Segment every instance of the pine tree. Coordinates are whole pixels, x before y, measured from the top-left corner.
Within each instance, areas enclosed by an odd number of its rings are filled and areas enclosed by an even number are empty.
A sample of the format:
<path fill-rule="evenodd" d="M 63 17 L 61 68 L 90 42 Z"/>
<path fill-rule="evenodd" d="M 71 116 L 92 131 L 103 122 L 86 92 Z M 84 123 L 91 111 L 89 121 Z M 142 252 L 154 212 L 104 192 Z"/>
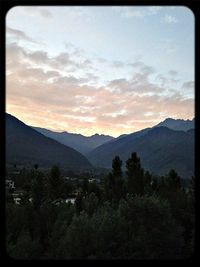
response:
<path fill-rule="evenodd" d="M 41 172 L 37 172 L 35 175 L 32 185 L 31 191 L 31 195 L 33 200 L 33 205 L 35 209 L 41 208 L 40 207 L 45 199 L 46 195 L 44 180 L 44 177 L 42 173 Z"/>
<path fill-rule="evenodd" d="M 122 165 L 122 161 L 119 156 L 117 156 L 113 159 L 112 164 L 112 172 L 108 174 L 104 181 L 104 190 L 106 199 L 110 200 L 118 201 L 123 197 L 125 193 L 124 186 L 124 181 L 122 175 L 122 171 L 121 167 Z"/>
<path fill-rule="evenodd" d="M 134 193 L 140 195 L 142 195 L 144 192 L 144 171 L 140 163 L 140 159 L 137 155 L 135 151 L 134 153 L 132 153 L 130 158 L 126 161 L 126 165 L 127 171 L 126 170 L 127 178 L 127 191 L 130 193 Z"/>
<path fill-rule="evenodd" d="M 122 177 L 122 168 L 121 170 L 122 165 L 122 161 L 119 156 L 117 156 L 113 159 L 112 164 L 112 173 L 114 177 Z"/>
<path fill-rule="evenodd" d="M 49 179 L 48 179 L 49 197 L 50 199 L 54 200 L 61 197 L 62 196 L 62 192 L 64 184 L 64 180 L 61 176 L 61 173 L 59 167 L 55 165 L 56 166 L 53 166 L 50 172 Z"/>
<path fill-rule="evenodd" d="M 169 189 L 169 190 L 176 191 L 180 190 L 181 188 L 181 183 L 180 178 L 177 173 L 174 169 L 171 169 L 166 178 L 166 183 Z"/>

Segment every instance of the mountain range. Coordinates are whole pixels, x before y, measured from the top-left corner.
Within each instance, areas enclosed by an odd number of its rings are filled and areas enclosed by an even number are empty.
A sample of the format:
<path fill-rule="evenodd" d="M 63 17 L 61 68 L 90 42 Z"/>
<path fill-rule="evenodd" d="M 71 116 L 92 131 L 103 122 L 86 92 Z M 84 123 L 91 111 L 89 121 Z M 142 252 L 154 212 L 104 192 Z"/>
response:
<path fill-rule="evenodd" d="M 35 130 L 41 133 L 46 136 L 51 138 L 67 146 L 70 146 L 84 155 L 88 153 L 97 147 L 110 140 L 114 139 L 114 137 L 107 135 L 100 134 L 102 135 L 97 134 L 90 136 L 84 136 L 80 134 L 77 134 L 65 132 L 56 132 L 43 128 L 35 127 L 31 127 Z"/>
<path fill-rule="evenodd" d="M 57 164 L 65 169 L 78 170 L 76 169 L 83 170 L 90 169 L 93 167 L 90 163 L 82 154 L 70 147 L 64 145 L 52 139 L 47 137 L 28 126 L 10 114 L 6 114 L 6 160 L 7 164 L 17 164 L 28 165 L 39 164 L 39 166 L 48 167 Z"/>
<path fill-rule="evenodd" d="M 67 169 L 80 170 L 92 169 L 97 167 L 110 169 L 112 165 L 112 160 L 117 154 L 123 161 L 123 169 L 125 169 L 125 162 L 130 156 L 132 152 L 136 152 L 140 158 L 143 168 L 155 174 L 162 175 L 166 174 L 172 167 L 184 178 L 190 178 L 194 173 L 194 120 L 176 120 L 169 118 L 151 128 L 147 128 L 140 131 L 129 134 L 124 134 L 116 138 L 106 135 L 100 135 L 96 134 L 92 136 L 88 137 L 78 134 L 64 132 L 58 133 L 42 128 L 28 126 L 10 114 L 6 114 L 6 159 L 8 164 L 17 164 L 32 165 L 37 163 L 41 166 L 48 167 L 57 164 Z"/>
<path fill-rule="evenodd" d="M 176 131 L 164 126 L 157 127 L 148 128 L 123 137 L 102 145 L 88 153 L 87 157 L 94 166 L 100 166 L 106 168 L 111 168 L 112 164 L 112 160 L 117 154 L 124 162 L 123 168 L 125 168 L 125 162 L 130 156 L 132 152 L 137 152 L 138 156 L 140 157 L 143 168 L 155 174 L 162 175 L 166 174 L 172 167 L 184 178 L 190 178 L 194 173 L 194 128 L 187 131 Z"/>
<path fill-rule="evenodd" d="M 46 136 L 51 138 L 63 144 L 71 147 L 78 151 L 84 155 L 86 155 L 99 146 L 103 145 L 105 143 L 110 141 L 114 141 L 118 142 L 118 140 L 125 137 L 126 136 L 132 136 L 133 134 L 137 136 L 138 134 L 135 133 L 131 134 L 125 134 L 121 135 L 117 138 L 111 137 L 113 136 L 105 135 L 101 134 L 101 135 L 97 134 L 90 136 L 84 136 L 84 135 L 65 132 L 57 132 L 53 131 L 43 128 L 31 126 L 33 129 L 41 133 Z M 153 127 L 157 127 L 164 126 L 174 130 L 179 130 L 186 131 L 194 128 L 194 118 L 193 120 L 189 120 L 175 119 L 168 118 Z M 140 131 L 141 134 L 144 131 Z"/>
<path fill-rule="evenodd" d="M 157 127 L 164 126 L 169 128 L 173 130 L 179 130 L 186 131 L 192 129 L 196 128 L 195 127 L 195 118 L 193 118 L 193 120 L 174 119 L 168 118 L 166 119 L 162 122 L 161 122 L 154 127 Z"/>

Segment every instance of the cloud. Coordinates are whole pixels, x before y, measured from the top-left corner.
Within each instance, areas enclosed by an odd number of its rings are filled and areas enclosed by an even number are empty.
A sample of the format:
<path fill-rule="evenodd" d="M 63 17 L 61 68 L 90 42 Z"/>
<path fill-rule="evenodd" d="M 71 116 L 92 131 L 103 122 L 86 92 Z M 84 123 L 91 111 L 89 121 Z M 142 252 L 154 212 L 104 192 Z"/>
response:
<path fill-rule="evenodd" d="M 38 9 L 38 11 L 42 17 L 43 16 L 45 18 L 49 19 L 53 17 L 52 13 L 48 10 L 46 9 Z"/>
<path fill-rule="evenodd" d="M 89 80 L 86 78 L 77 78 L 71 75 L 67 75 L 69 76 L 65 76 L 59 77 L 55 79 L 54 80 L 54 84 L 56 84 L 60 86 L 63 86 L 68 85 L 68 86 L 73 84 L 76 85 L 81 85 L 81 84 L 86 82 Z"/>
<path fill-rule="evenodd" d="M 131 79 L 130 80 L 122 78 L 123 79 L 117 79 L 113 80 L 108 84 L 108 88 L 111 88 L 111 92 L 118 92 L 122 93 L 125 92 L 142 94 L 145 93 L 149 93 L 162 92 L 162 88 L 155 83 L 150 82 L 148 79 L 148 74 L 135 73 Z"/>
<path fill-rule="evenodd" d="M 127 65 L 138 69 L 140 72 L 146 75 L 149 75 L 155 73 L 155 69 L 151 66 L 145 64 L 144 62 L 140 61 L 136 61 L 132 63 L 128 63 Z"/>
<path fill-rule="evenodd" d="M 100 77 L 92 73 L 89 73 L 89 72 L 85 74 L 88 82 L 97 82 L 100 78 Z"/>
<path fill-rule="evenodd" d="M 67 49 L 68 53 L 69 51 L 71 55 L 81 58 L 84 56 L 85 52 L 85 50 L 80 48 L 81 47 L 76 47 L 76 46 L 69 42 L 65 42 L 64 44 L 66 49 Z"/>
<path fill-rule="evenodd" d="M 70 15 L 73 16 L 78 17 L 76 16 L 84 17 L 93 18 L 93 13 L 91 12 L 91 8 L 88 8 L 84 6 L 71 6 L 69 12 L 70 10 Z"/>
<path fill-rule="evenodd" d="M 177 79 L 171 78 L 170 81 L 171 83 L 175 83 L 175 84 L 181 81 L 179 80 L 181 79 Z"/>
<path fill-rule="evenodd" d="M 26 54 L 27 59 L 28 59 L 37 64 L 45 64 L 49 63 L 50 59 L 47 53 L 48 52 L 40 51 L 36 51 L 27 53 Z"/>
<path fill-rule="evenodd" d="M 91 68 L 85 68 L 82 76 L 76 73 L 70 74 L 66 68 L 70 66 L 82 69 L 83 65 L 93 66 L 93 62 L 86 58 L 79 61 L 72 59 L 71 54 L 67 52 L 59 54 L 51 58 L 47 52 L 42 50 L 34 51 L 29 51 L 20 46 L 16 43 L 7 44 L 7 51 L 6 106 L 6 110 L 29 124 L 59 131 L 68 131 L 89 135 L 97 132 L 110 134 L 115 136 L 120 134 L 133 132 L 148 126 L 152 126 L 167 117 L 173 117 L 186 118 L 194 116 L 194 99 L 190 98 L 185 98 L 180 94 L 171 93 L 167 95 L 163 94 L 167 89 L 165 76 L 158 75 L 158 79 L 163 77 L 163 83 L 158 85 L 157 81 L 152 79 L 152 74 L 156 74 L 156 70 L 150 66 L 141 61 L 136 61 L 132 63 L 133 71 L 131 78 L 122 77 L 108 81 L 103 87 L 98 84 L 99 77 L 93 73 Z M 188 88 L 192 86 L 192 82 L 190 80 L 182 86 Z M 175 73 L 171 70 L 172 79 Z"/>
<path fill-rule="evenodd" d="M 194 81 L 190 81 L 183 83 L 182 88 L 188 90 L 192 90 L 190 89 L 194 90 Z"/>
<path fill-rule="evenodd" d="M 172 84 L 176 84 L 181 81 L 179 80 L 181 79 L 177 79 L 173 78 L 175 77 L 179 74 L 175 71 L 170 71 L 168 72 L 169 76 L 165 76 L 162 74 L 157 74 L 155 78 L 155 80 L 159 82 L 160 83 L 162 87 L 168 87 L 168 88 L 172 86 Z M 175 91 L 177 90 L 171 89 L 169 90 L 171 91 Z"/>
<path fill-rule="evenodd" d="M 49 55 L 46 51 L 41 50 L 33 51 L 29 51 L 24 48 L 18 44 L 16 43 L 8 43 L 6 48 L 7 56 L 7 64 L 10 63 L 13 65 L 18 63 L 17 61 L 21 60 L 23 62 L 29 63 L 30 65 L 34 65 L 34 67 L 45 67 L 49 69 L 62 71 L 67 70 L 71 72 L 72 72 L 79 69 L 82 70 L 91 70 L 93 69 L 92 62 L 90 59 L 85 58 L 79 59 L 81 58 L 73 58 L 73 55 L 67 52 L 62 52 L 59 54 L 55 56 L 51 57 Z M 10 68 L 12 69 L 12 67 L 10 64 Z"/>
<path fill-rule="evenodd" d="M 128 63 L 129 66 L 136 67 L 140 67 L 138 68 L 143 67 L 144 63 L 140 61 L 136 61 L 132 63 Z"/>
<path fill-rule="evenodd" d="M 108 85 L 108 86 L 115 87 L 121 86 L 127 84 L 128 86 L 128 82 L 127 79 L 123 78 L 119 79 L 117 79 L 110 81 L 110 83 Z"/>
<path fill-rule="evenodd" d="M 6 34 L 13 36 L 18 40 L 24 40 L 29 42 L 36 43 L 35 41 L 26 35 L 23 31 L 15 29 L 12 28 L 7 26 L 6 29 Z"/>
<path fill-rule="evenodd" d="M 153 15 L 155 15 L 161 10 L 165 7 L 162 6 L 151 6 L 147 8 L 150 14 L 151 13 Z"/>
<path fill-rule="evenodd" d="M 50 65 L 52 65 L 54 67 L 58 68 L 73 67 L 79 69 L 87 69 L 92 68 L 92 61 L 89 59 L 72 59 L 72 54 L 67 53 L 69 52 L 63 52 L 65 53 L 61 53 L 57 56 L 51 59 Z"/>
<path fill-rule="evenodd" d="M 14 112 L 14 114 L 23 114 L 23 119 L 31 124 L 56 130 L 67 130 L 73 132 L 78 132 L 83 134 L 99 132 L 107 133 L 117 135 L 127 132 L 132 132 L 146 127 L 148 120 L 148 125 L 152 125 L 161 120 L 166 116 L 175 116 L 184 117 L 193 116 L 193 99 L 183 99 L 182 96 L 173 94 L 171 97 L 159 96 L 155 93 L 151 96 L 140 94 L 140 90 L 135 93 L 128 94 L 131 91 L 110 92 L 104 87 L 98 88 L 93 86 L 81 85 L 78 80 L 73 77 L 68 77 L 55 79 L 49 84 L 46 77 L 40 76 L 38 72 L 32 70 L 31 79 L 23 80 L 25 74 L 19 72 L 14 76 L 8 77 L 6 95 L 8 110 Z M 41 123 L 41 118 L 45 118 L 48 114 L 48 121 Z M 154 115 L 147 117 L 148 112 L 153 112 Z M 37 110 L 35 119 L 33 110 Z M 57 124 L 54 122 L 62 122 L 62 126 Z M 119 83 L 124 84 L 122 79 Z M 51 114 L 51 116 L 47 113 L 48 110 Z M 40 116 L 40 121 L 36 118 Z M 28 117 L 32 116 L 31 121 Z M 123 114 L 119 113 L 124 110 Z M 23 106 L 23 112 L 21 109 Z"/>
<path fill-rule="evenodd" d="M 31 81 L 35 80 L 37 82 L 43 82 L 44 80 L 47 82 L 49 81 L 47 80 L 54 78 L 54 79 L 60 76 L 60 73 L 56 71 L 45 71 L 41 68 L 34 68 L 27 66 L 22 65 L 21 68 L 16 69 L 15 73 L 7 75 L 8 78 L 11 79 L 15 77 L 20 77 L 20 80 L 27 84 Z"/>
<path fill-rule="evenodd" d="M 53 58 L 51 58 L 49 64 L 57 68 L 57 67 L 59 68 L 60 67 L 64 67 L 70 65 L 70 66 L 73 65 L 73 66 L 76 65 L 74 61 L 71 58 L 69 54 L 70 53 L 64 52 L 61 53 Z"/>
<path fill-rule="evenodd" d="M 157 43 L 156 46 L 159 51 L 160 49 L 160 52 L 167 54 L 174 54 L 178 49 L 179 48 L 177 44 L 175 44 L 173 40 L 169 39 L 163 39 Z"/>
<path fill-rule="evenodd" d="M 131 18 L 133 17 L 142 18 L 146 15 L 145 14 L 144 12 L 139 10 L 135 10 L 127 9 L 128 10 L 124 10 L 126 11 L 122 13 L 122 16 L 126 18 Z"/>
<path fill-rule="evenodd" d="M 169 73 L 168 71 L 169 75 L 173 76 L 177 76 L 178 74 L 178 72 L 174 70 L 169 70 Z"/>
<path fill-rule="evenodd" d="M 39 15 L 41 17 L 45 19 L 51 19 L 53 16 L 51 12 L 47 9 L 45 8 L 41 8 L 37 6 L 24 6 L 23 9 L 26 14 L 28 14 L 28 16 L 34 17 Z"/>
<path fill-rule="evenodd" d="M 127 65 L 132 67 L 137 68 L 137 71 L 134 70 L 134 71 L 131 78 L 129 79 L 122 78 L 113 80 L 109 82 L 108 87 L 109 87 L 118 91 L 123 92 L 121 91 L 132 92 L 137 92 L 141 93 L 148 92 L 157 92 L 161 91 L 161 90 L 157 84 L 153 84 L 153 83 L 149 81 L 149 76 L 150 76 L 155 73 L 155 69 L 151 66 L 147 65 L 140 61 L 137 61 L 133 63 L 128 63 Z"/>
<path fill-rule="evenodd" d="M 117 6 L 119 7 L 112 7 L 112 11 L 113 10 L 117 12 L 121 15 L 122 18 L 132 18 L 134 17 L 139 18 L 143 18 L 145 16 L 145 12 L 144 9 L 138 9 L 134 7 L 124 6 L 119 6 L 121 7 Z"/>
<path fill-rule="evenodd" d="M 166 14 L 162 19 L 161 21 L 167 24 L 176 24 L 178 21 L 176 17 L 168 14 Z"/>
<path fill-rule="evenodd" d="M 134 6 L 136 7 L 126 6 L 116 6 L 112 7 L 112 10 L 120 14 L 121 17 L 124 18 L 128 19 L 133 18 L 138 18 L 142 19 L 145 17 L 155 15 L 164 7 L 160 6 L 156 6 L 144 7 L 140 7 Z"/>
<path fill-rule="evenodd" d="M 141 67 L 141 71 L 144 75 L 149 76 L 151 74 L 155 73 L 155 69 L 151 66 L 145 65 L 145 64 Z"/>
<path fill-rule="evenodd" d="M 117 68 L 123 68 L 125 65 L 125 63 L 121 61 L 113 61 L 111 64 L 112 67 Z"/>
<path fill-rule="evenodd" d="M 96 60 L 100 63 L 106 63 L 107 61 L 107 60 L 103 58 L 99 58 Z"/>

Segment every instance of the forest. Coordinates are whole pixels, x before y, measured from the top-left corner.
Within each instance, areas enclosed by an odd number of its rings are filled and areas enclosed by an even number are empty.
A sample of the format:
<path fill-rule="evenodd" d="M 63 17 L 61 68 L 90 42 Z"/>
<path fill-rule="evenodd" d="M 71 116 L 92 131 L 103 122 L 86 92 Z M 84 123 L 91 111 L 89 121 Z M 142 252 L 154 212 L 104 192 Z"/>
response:
<path fill-rule="evenodd" d="M 156 259 L 188 259 L 194 254 L 195 218 L 194 204 L 195 200 L 195 178 L 190 176 L 189 182 L 185 183 L 173 168 L 164 176 L 158 176 L 144 170 L 137 154 L 134 151 L 126 161 L 126 169 L 122 172 L 122 161 L 118 155 L 112 159 L 112 169 L 109 173 L 104 175 L 98 180 L 90 181 L 86 174 L 83 179 L 66 179 L 59 166 L 52 166 L 51 171 L 41 171 L 38 163 L 31 169 L 22 169 L 15 180 L 16 189 L 22 192 L 19 203 L 15 204 L 13 189 L 6 189 L 6 249 L 9 256 L 15 259 L 95 259 L 141 259 L 145 260 Z M 66 202 L 67 198 L 74 198 L 75 202 Z"/>

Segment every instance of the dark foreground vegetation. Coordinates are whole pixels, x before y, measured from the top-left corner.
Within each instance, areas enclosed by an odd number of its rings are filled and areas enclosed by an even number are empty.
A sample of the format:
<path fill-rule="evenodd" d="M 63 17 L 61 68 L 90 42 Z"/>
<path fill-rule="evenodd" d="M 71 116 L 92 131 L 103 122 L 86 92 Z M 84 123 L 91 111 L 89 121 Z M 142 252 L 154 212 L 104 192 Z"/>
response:
<path fill-rule="evenodd" d="M 88 180 L 86 176 L 84 180 L 65 179 L 58 167 L 54 166 L 49 173 L 41 172 L 37 165 L 33 170 L 23 170 L 18 177 L 18 183 L 16 187 L 22 191 L 20 202 L 16 204 L 13 197 L 12 190 L 6 190 L 6 242 L 7 252 L 11 257 L 19 259 L 182 259 L 191 257 L 194 249 L 194 176 L 188 185 L 182 185 L 180 177 L 173 169 L 164 177 L 156 177 L 145 171 L 140 164 L 140 160 L 135 152 L 126 162 L 126 172 L 122 173 L 122 162 L 118 156 L 113 159 L 112 166 L 112 171 L 98 182 Z M 74 203 L 66 202 L 69 197 L 76 199 Z"/>

